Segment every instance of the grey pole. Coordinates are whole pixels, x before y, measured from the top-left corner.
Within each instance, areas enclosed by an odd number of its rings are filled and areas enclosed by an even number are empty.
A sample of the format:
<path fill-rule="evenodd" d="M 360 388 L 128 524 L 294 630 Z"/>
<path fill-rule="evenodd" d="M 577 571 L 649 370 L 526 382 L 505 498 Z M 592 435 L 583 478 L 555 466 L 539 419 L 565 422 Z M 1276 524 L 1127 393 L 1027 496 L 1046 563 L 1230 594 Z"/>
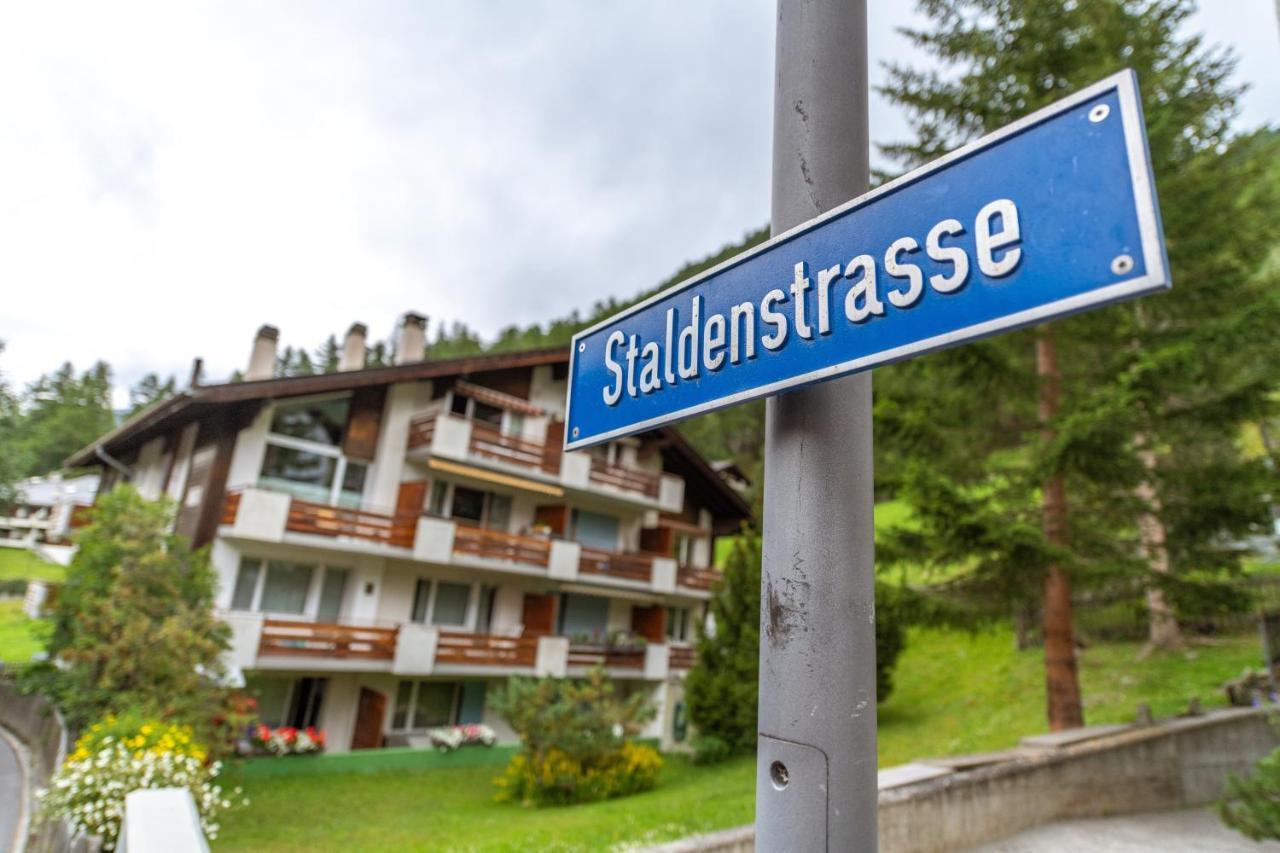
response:
<path fill-rule="evenodd" d="M 876 731 L 871 376 L 864 373 L 776 396 L 767 400 L 756 831 L 757 849 L 765 853 L 816 851 L 869 852 L 877 849 Z M 778 234 L 867 190 L 868 180 L 866 0 L 778 0 L 771 232 Z"/>

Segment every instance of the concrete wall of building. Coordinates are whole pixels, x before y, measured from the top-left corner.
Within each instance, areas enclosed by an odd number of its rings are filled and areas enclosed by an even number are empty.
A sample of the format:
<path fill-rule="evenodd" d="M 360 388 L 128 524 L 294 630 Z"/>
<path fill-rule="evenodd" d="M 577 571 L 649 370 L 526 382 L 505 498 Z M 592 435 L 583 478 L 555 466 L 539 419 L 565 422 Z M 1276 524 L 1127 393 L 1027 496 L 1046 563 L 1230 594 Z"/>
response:
<path fill-rule="evenodd" d="M 241 430 L 237 437 L 227 478 L 227 489 L 232 490 L 248 487 L 257 483 L 262 467 L 266 449 L 266 438 L 274 413 L 274 405 L 265 405 L 250 425 Z"/>
<path fill-rule="evenodd" d="M 563 419 L 566 399 L 567 385 L 565 380 L 553 380 L 553 370 L 551 366 L 544 365 L 532 368 L 530 387 L 530 403 L 546 410 L 558 419 Z"/>
<path fill-rule="evenodd" d="M 400 482 L 414 477 L 404 477 L 405 458 L 410 420 L 424 410 L 430 401 L 432 382 L 411 382 L 390 386 L 384 406 L 375 456 L 364 495 L 364 507 L 372 511 L 389 512 L 395 508 Z"/>
<path fill-rule="evenodd" d="M 142 497 L 148 500 L 156 500 L 161 498 L 164 475 L 167 466 L 164 451 L 165 438 L 157 437 L 143 445 L 132 468 L 131 482 Z"/>

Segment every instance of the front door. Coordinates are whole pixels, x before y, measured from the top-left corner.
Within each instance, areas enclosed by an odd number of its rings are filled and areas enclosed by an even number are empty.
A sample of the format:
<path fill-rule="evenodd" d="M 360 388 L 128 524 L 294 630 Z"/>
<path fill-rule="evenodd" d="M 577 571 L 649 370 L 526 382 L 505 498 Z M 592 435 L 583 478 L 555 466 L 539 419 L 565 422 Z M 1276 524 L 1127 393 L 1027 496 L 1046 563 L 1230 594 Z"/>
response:
<path fill-rule="evenodd" d="M 380 692 L 361 687 L 356 722 L 351 745 L 351 750 L 377 748 L 382 745 L 382 729 L 385 716 L 386 696 Z"/>

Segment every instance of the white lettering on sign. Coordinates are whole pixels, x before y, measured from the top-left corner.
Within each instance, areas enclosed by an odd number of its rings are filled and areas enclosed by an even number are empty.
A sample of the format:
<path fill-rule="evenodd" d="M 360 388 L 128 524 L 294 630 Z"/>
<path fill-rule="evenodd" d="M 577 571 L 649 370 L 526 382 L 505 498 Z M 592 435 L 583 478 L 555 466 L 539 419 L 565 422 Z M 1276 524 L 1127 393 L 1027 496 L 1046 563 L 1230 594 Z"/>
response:
<path fill-rule="evenodd" d="M 687 324 L 677 330 L 677 309 L 667 309 L 664 340 L 640 342 L 639 337 L 616 329 L 605 342 L 604 363 L 611 380 L 602 390 L 605 405 L 616 406 L 625 394 L 631 397 L 659 392 L 663 387 L 697 379 L 703 370 L 711 373 L 757 357 L 756 338 L 767 353 L 782 349 L 792 328 L 799 340 L 809 341 L 832 334 L 832 303 L 838 288 L 848 286 L 842 298 L 846 322 L 858 326 L 884 316 L 889 307 L 908 311 L 925 297 L 925 274 L 919 262 L 922 246 L 915 237 L 905 236 L 892 242 L 878 259 L 871 254 L 857 254 L 844 264 L 817 270 L 815 283 L 806 261 L 795 262 L 788 289 L 772 288 L 756 304 L 749 301 L 731 306 L 727 315 L 705 312 L 701 294 L 691 298 Z M 1018 208 L 1010 199 L 996 199 L 980 209 L 973 224 L 976 266 L 986 278 L 999 278 L 1011 274 L 1023 259 Z M 967 229 L 956 219 L 944 219 L 932 227 L 924 238 L 923 255 L 942 269 L 927 277 L 928 285 L 939 295 L 959 292 L 970 278 L 971 258 L 957 240 Z M 809 316 L 807 294 L 815 292 L 814 316 Z"/>

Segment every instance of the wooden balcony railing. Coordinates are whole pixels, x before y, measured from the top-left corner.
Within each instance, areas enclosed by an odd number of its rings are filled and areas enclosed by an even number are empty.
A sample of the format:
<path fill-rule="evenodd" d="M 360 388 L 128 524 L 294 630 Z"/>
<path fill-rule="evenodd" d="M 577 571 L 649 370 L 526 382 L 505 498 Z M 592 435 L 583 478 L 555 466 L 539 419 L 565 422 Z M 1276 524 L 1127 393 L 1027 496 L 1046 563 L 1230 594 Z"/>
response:
<path fill-rule="evenodd" d="M 678 585 L 688 588 L 704 590 L 709 590 L 720 577 L 720 573 L 711 569 L 701 569 L 685 565 L 678 566 L 677 579 Z"/>
<path fill-rule="evenodd" d="M 591 482 L 638 493 L 654 499 L 658 496 L 661 477 L 659 473 L 613 465 L 597 457 L 593 457 L 591 463 L 590 478 Z"/>
<path fill-rule="evenodd" d="M 449 631 L 440 631 L 436 653 L 436 664 L 457 664 L 486 666 L 533 667 L 536 661 L 538 641 L 536 637 L 510 637 Z"/>
<path fill-rule="evenodd" d="M 652 556 L 643 554 L 626 554 L 582 546 L 579 564 L 579 573 L 627 579 L 646 583 L 650 583 L 652 578 Z"/>
<path fill-rule="evenodd" d="M 545 443 L 526 440 L 516 436 L 504 434 L 496 426 L 473 420 L 471 429 L 469 451 L 472 454 L 511 464 L 541 469 L 546 455 Z"/>
<path fill-rule="evenodd" d="M 602 663 L 608 668 L 643 669 L 645 662 L 645 648 L 613 648 L 591 645 L 570 645 L 567 664 L 573 667 L 592 667 Z"/>
<path fill-rule="evenodd" d="M 273 655 L 375 660 L 389 660 L 394 659 L 398 629 L 266 619 L 263 623 L 258 655 Z"/>
<path fill-rule="evenodd" d="M 413 418 L 410 422 L 407 446 L 411 450 L 431 444 L 434 436 L 437 414 L 433 413 Z"/>
<path fill-rule="evenodd" d="M 291 500 L 286 526 L 289 531 L 328 536 L 350 536 L 401 548 L 412 548 L 414 544 L 418 515 L 407 513 L 390 515 L 313 503 L 295 498 Z"/>
<path fill-rule="evenodd" d="M 460 524 L 456 527 L 454 539 L 454 553 L 546 567 L 549 563 L 551 542 L 547 539 L 508 533 L 476 527 L 464 526 Z"/>
<path fill-rule="evenodd" d="M 695 660 L 695 649 L 690 646 L 673 646 L 669 646 L 669 668 L 673 670 L 687 670 L 693 667 Z"/>

